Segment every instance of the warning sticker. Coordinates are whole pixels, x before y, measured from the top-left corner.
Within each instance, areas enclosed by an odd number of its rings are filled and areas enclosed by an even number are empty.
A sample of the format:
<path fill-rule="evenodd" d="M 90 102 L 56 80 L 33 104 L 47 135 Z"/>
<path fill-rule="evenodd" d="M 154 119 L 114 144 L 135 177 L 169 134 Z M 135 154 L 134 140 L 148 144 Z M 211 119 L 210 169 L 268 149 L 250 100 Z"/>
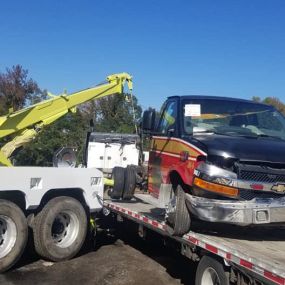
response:
<path fill-rule="evenodd" d="M 201 116 L 201 105 L 199 104 L 185 104 L 185 108 L 184 112 L 185 110 L 184 116 L 187 117 L 194 117 Z"/>

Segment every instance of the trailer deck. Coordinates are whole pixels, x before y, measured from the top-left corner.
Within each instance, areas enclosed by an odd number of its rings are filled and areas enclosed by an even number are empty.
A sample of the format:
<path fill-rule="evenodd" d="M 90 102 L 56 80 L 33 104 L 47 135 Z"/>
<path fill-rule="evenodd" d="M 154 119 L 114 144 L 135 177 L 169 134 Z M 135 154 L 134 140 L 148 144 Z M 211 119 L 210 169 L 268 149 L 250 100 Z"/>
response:
<path fill-rule="evenodd" d="M 243 269 L 261 277 L 262 279 L 275 284 L 285 284 L 285 227 L 242 227 L 227 225 L 210 224 L 196 221 L 192 226 L 192 230 L 181 238 L 177 237 L 173 237 L 182 244 L 187 246 L 200 248 L 221 257 L 228 263 Z M 150 195 L 146 194 L 135 194 L 135 197 L 130 201 L 125 201 L 105 200 L 105 206 L 114 212 L 126 218 L 130 219 L 151 229 L 161 233 L 162 235 L 169 236 L 164 221 L 164 209 L 150 203 L 151 199 Z"/>

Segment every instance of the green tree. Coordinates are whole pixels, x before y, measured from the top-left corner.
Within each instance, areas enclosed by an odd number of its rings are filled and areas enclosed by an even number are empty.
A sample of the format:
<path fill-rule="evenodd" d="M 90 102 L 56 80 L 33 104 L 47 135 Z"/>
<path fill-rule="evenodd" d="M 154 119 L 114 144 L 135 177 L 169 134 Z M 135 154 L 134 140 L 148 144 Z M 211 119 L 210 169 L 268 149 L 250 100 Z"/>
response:
<path fill-rule="evenodd" d="M 256 102 L 260 102 L 261 101 L 260 97 L 256 96 L 253 96 L 252 99 L 252 101 Z"/>
<path fill-rule="evenodd" d="M 138 102 L 137 98 L 134 95 L 133 97 L 122 95 L 113 95 L 96 100 L 90 103 L 84 107 L 84 110 L 87 115 L 88 119 L 93 119 L 95 126 L 95 131 L 102 132 L 132 133 L 135 132 L 135 124 L 138 124 L 142 113 L 142 109 Z"/>
<path fill-rule="evenodd" d="M 81 112 L 80 111 L 74 114 L 70 113 L 65 116 L 61 118 L 53 124 L 44 128 L 40 134 L 36 137 L 34 141 L 29 144 L 25 145 L 22 150 L 17 153 L 14 159 L 16 165 L 24 165 L 47 166 L 52 166 L 53 156 L 56 151 L 62 147 L 74 147 L 77 151 L 77 162 L 80 163 L 82 162 L 82 158 L 83 150 L 86 134 L 88 129 L 88 125 Z"/>
<path fill-rule="evenodd" d="M 266 97 L 263 101 L 263 103 L 274 106 L 274 107 L 284 115 L 285 115 L 285 104 L 281 102 L 278 98 L 274 97 Z"/>
<path fill-rule="evenodd" d="M 261 98 L 259 97 L 254 96 L 253 98 L 252 96 L 252 100 L 256 102 L 260 102 L 265 104 L 274 106 L 276 109 L 284 115 L 285 115 L 285 104 L 280 101 L 281 100 L 275 97 L 267 97 L 261 100 Z"/>

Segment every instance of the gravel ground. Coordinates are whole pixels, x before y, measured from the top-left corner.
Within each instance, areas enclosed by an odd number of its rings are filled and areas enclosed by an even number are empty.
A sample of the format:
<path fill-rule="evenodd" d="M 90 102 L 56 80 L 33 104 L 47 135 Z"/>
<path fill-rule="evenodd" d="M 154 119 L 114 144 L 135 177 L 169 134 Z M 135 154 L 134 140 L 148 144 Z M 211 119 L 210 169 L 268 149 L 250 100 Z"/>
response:
<path fill-rule="evenodd" d="M 114 284 L 118 285 L 122 284 L 126 285 L 131 284 L 141 285 L 142 284 L 154 285 L 165 284 L 173 285 L 182 284 L 194 284 L 195 266 L 188 260 L 173 250 L 164 246 L 158 239 L 152 237 L 151 241 L 144 241 L 132 234 L 128 234 L 120 237 L 115 241 L 101 238 L 96 252 L 86 248 L 78 257 L 66 262 L 54 263 L 41 260 L 34 253 L 26 252 L 17 267 L 3 275 L 0 275 L 0 284 L 6 284 L 10 285 L 19 284 L 87 284 L 110 285 Z"/>

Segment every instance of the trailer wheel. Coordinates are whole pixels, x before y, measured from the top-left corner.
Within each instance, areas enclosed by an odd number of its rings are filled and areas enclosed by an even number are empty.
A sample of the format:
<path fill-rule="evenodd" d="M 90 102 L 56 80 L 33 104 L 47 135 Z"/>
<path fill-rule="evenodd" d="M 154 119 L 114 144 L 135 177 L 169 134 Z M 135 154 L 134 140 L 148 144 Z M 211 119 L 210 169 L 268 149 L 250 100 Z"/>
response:
<path fill-rule="evenodd" d="M 209 256 L 203 256 L 199 263 L 197 268 L 195 281 L 195 285 L 229 285 L 229 276 L 228 272 L 226 272 L 222 263 L 215 259 Z"/>
<path fill-rule="evenodd" d="M 134 166 L 128 165 L 126 169 L 125 170 L 125 177 L 124 190 L 122 196 L 123 200 L 131 200 L 134 194 L 134 193 L 136 186 L 136 170 Z"/>
<path fill-rule="evenodd" d="M 51 199 L 36 217 L 33 229 L 35 249 L 39 255 L 52 261 L 58 261 L 67 260 L 75 256 L 81 248 L 85 240 L 87 229 L 87 217 L 84 209 L 80 202 L 73 198 L 63 196 Z"/>
<path fill-rule="evenodd" d="M 1 273 L 7 270 L 13 266 L 18 260 L 21 256 L 25 248 L 27 242 L 28 236 L 28 227 L 26 219 L 21 209 L 15 204 L 9 201 L 5 200 L 0 200 L 0 271 Z"/>
<path fill-rule="evenodd" d="M 185 198 L 185 194 L 181 186 L 179 184 L 175 190 L 175 194 L 173 198 L 170 202 L 169 205 L 167 212 L 166 219 L 166 229 L 168 233 L 172 235 L 181 236 L 189 231 L 191 223 L 190 213 L 189 212 L 186 205 Z"/>
<path fill-rule="evenodd" d="M 122 197 L 124 189 L 125 177 L 125 169 L 121 167 L 114 167 L 112 173 L 112 178 L 114 181 L 114 185 L 109 192 L 110 197 L 113 199 L 119 199 Z"/>

